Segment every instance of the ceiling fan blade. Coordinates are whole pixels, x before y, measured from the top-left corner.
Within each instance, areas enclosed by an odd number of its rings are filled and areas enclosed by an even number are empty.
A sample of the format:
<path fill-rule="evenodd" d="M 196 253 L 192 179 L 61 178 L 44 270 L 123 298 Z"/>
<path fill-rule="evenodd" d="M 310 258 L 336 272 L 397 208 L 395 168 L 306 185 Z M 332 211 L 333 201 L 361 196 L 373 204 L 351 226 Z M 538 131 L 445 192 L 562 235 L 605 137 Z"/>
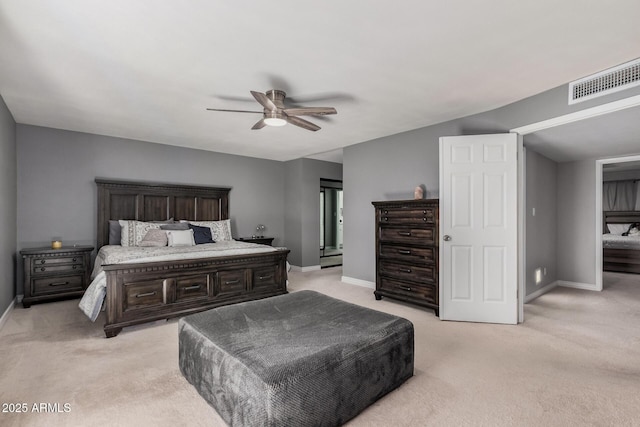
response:
<path fill-rule="evenodd" d="M 337 114 L 336 108 L 331 107 L 297 107 L 293 108 L 287 108 L 283 110 L 286 114 L 290 116 L 313 115 L 324 115 Z"/>
<path fill-rule="evenodd" d="M 254 124 L 254 125 L 251 129 L 253 130 L 257 130 L 262 128 L 266 126 L 264 119 L 261 119 L 261 120 Z"/>
<path fill-rule="evenodd" d="M 206 110 L 210 111 L 229 112 L 249 113 L 254 113 L 263 114 L 263 112 L 261 111 L 255 111 L 241 110 L 223 109 L 207 108 Z"/>
<path fill-rule="evenodd" d="M 264 94 L 260 92 L 252 91 L 250 91 L 251 93 L 258 102 L 265 108 L 271 111 L 276 111 L 277 107 L 272 100 L 271 100 Z"/>
<path fill-rule="evenodd" d="M 287 122 L 305 129 L 312 131 L 316 131 L 322 128 L 306 120 L 293 116 L 289 116 L 287 117 L 286 118 Z"/>

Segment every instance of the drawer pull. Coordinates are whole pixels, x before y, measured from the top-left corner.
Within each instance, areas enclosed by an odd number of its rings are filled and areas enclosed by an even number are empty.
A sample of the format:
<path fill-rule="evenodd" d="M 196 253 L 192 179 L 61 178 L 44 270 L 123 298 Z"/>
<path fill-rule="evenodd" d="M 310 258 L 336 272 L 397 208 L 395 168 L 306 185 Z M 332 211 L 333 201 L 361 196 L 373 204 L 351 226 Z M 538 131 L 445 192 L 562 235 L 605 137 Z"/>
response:
<path fill-rule="evenodd" d="M 202 285 L 198 284 L 196 285 L 194 285 L 183 288 L 184 291 L 195 290 L 200 289 Z"/>
<path fill-rule="evenodd" d="M 425 221 L 426 223 L 427 219 L 426 217 L 425 217 L 423 217 L 423 221 Z"/>
<path fill-rule="evenodd" d="M 400 268 L 399 271 L 405 273 L 411 273 L 412 271 L 411 269 L 407 268 Z"/>
<path fill-rule="evenodd" d="M 45 267 L 41 267 L 40 271 L 44 271 L 42 272 L 46 271 L 46 268 Z"/>
<path fill-rule="evenodd" d="M 411 232 L 405 232 L 399 231 L 398 234 L 402 236 L 411 236 Z"/>
<path fill-rule="evenodd" d="M 267 275 L 265 276 L 258 276 L 259 280 L 265 280 L 270 279 L 274 276 L 272 275 Z"/>
<path fill-rule="evenodd" d="M 235 284 L 239 283 L 239 280 L 232 280 L 230 281 L 226 281 L 225 284 L 228 285 Z"/>
<path fill-rule="evenodd" d="M 411 291 L 411 287 L 406 286 L 402 285 L 399 287 L 403 290 L 407 291 Z"/>
<path fill-rule="evenodd" d="M 77 269 L 77 266 L 75 265 L 74 264 L 72 268 L 74 269 L 72 270 L 75 270 Z"/>
<path fill-rule="evenodd" d="M 46 259 L 45 261 L 44 259 L 40 261 L 42 263 L 40 264 L 45 264 L 46 263 Z"/>
<path fill-rule="evenodd" d="M 136 295 L 136 298 L 140 298 L 150 296 L 154 296 L 158 292 L 154 291 L 152 292 L 151 292 L 139 294 Z"/>
<path fill-rule="evenodd" d="M 384 221 L 388 221 L 388 217 L 384 217 Z"/>
<path fill-rule="evenodd" d="M 398 252 L 399 254 L 406 255 L 411 255 L 411 250 L 405 250 L 399 249 Z"/>
<path fill-rule="evenodd" d="M 64 286 L 69 284 L 68 280 L 67 282 L 59 282 L 51 283 L 48 285 L 54 287 L 57 286 Z"/>
<path fill-rule="evenodd" d="M 75 257 L 71 260 L 74 262 L 78 261 L 77 260 L 77 258 Z"/>

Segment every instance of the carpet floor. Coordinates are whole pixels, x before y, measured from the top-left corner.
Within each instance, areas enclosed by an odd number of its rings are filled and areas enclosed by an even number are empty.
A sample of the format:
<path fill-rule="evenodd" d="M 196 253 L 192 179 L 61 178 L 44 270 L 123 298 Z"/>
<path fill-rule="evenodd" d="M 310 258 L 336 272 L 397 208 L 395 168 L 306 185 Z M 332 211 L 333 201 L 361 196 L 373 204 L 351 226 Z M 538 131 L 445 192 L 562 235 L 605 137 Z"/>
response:
<path fill-rule="evenodd" d="M 373 426 L 640 426 L 640 275 L 605 273 L 603 293 L 560 287 L 525 305 L 525 323 L 515 326 L 440 321 L 431 311 L 388 299 L 375 302 L 372 289 L 341 283 L 341 267 L 305 273 L 290 272 L 290 291 L 309 289 L 351 302 L 404 317 L 412 321 L 415 327 L 415 375 L 399 388 L 381 399 L 347 424 L 352 427 Z M 102 329 L 103 314 L 92 324 L 77 308 L 78 299 L 35 305 L 28 309 L 14 308 L 0 333 L 0 426 L 224 426 L 224 422 L 181 375 L 178 368 L 177 319 L 126 328 L 114 339 L 105 339 Z"/>

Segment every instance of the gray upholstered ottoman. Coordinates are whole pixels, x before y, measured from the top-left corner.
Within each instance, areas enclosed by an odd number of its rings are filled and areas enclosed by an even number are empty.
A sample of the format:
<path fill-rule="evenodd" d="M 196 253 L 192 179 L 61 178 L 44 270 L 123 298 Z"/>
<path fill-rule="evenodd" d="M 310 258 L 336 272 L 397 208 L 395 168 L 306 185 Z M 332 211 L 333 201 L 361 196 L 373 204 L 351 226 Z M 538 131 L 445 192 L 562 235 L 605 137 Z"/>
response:
<path fill-rule="evenodd" d="M 184 376 L 230 426 L 330 426 L 339 425 L 354 417 L 373 402 L 399 386 L 413 374 L 414 356 L 414 332 L 412 323 L 405 319 L 344 302 L 312 291 L 302 291 L 284 295 L 222 307 L 182 318 L 179 323 L 179 365 Z"/>

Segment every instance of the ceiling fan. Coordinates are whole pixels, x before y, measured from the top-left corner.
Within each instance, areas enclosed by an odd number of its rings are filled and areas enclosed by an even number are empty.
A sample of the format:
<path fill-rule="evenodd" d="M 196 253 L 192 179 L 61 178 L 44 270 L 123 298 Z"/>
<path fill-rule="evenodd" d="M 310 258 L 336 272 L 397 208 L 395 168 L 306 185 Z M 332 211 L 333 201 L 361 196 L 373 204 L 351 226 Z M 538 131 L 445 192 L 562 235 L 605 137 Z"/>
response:
<path fill-rule="evenodd" d="M 267 126 L 284 126 L 287 122 L 311 131 L 316 131 L 321 128 L 317 125 L 297 116 L 315 116 L 337 114 L 336 108 L 330 107 L 285 107 L 284 102 L 286 95 L 285 91 L 277 90 L 270 90 L 265 93 L 250 91 L 253 96 L 263 108 L 262 112 L 256 111 L 207 108 L 210 111 L 251 113 L 263 114 L 263 118 L 256 123 L 251 130 L 257 130 Z"/>

